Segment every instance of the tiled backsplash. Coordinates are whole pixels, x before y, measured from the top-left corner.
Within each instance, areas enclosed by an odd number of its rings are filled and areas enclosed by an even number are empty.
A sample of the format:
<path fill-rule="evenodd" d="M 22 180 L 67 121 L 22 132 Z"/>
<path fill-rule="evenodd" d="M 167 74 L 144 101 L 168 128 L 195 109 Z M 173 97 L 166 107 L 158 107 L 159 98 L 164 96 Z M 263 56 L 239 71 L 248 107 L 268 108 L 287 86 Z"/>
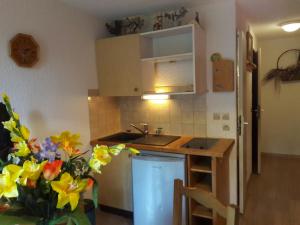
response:
<path fill-rule="evenodd" d="M 205 137 L 207 133 L 206 104 L 206 96 L 186 95 L 179 95 L 174 97 L 173 95 L 171 99 L 159 103 L 150 101 L 141 100 L 141 97 L 122 97 L 118 98 L 108 97 L 93 97 L 89 102 L 90 120 L 91 138 L 94 139 L 115 133 L 121 131 L 131 130 L 133 132 L 137 132 L 129 125 L 132 123 L 139 126 L 141 123 L 145 123 L 149 124 L 150 133 L 154 133 L 157 128 L 162 128 L 162 134 L 181 135 L 201 136 Z"/>
<path fill-rule="evenodd" d="M 149 124 L 149 128 L 151 133 L 155 132 L 156 129 L 160 127 L 163 128 L 163 134 L 181 135 L 202 136 L 206 136 L 206 99 L 205 95 L 201 96 L 191 95 L 179 95 L 177 96 L 172 96 L 172 98 L 161 103 L 156 103 L 149 101 L 144 101 L 139 97 L 124 97 L 120 98 L 121 126 L 122 130 L 134 130 L 130 125 L 131 122 L 137 125 L 141 123 L 145 123 Z"/>
<path fill-rule="evenodd" d="M 89 112 L 91 136 L 91 140 L 101 137 L 118 132 L 121 130 L 120 123 L 120 113 L 119 102 L 117 98 L 109 97 L 92 97 L 89 102 Z"/>

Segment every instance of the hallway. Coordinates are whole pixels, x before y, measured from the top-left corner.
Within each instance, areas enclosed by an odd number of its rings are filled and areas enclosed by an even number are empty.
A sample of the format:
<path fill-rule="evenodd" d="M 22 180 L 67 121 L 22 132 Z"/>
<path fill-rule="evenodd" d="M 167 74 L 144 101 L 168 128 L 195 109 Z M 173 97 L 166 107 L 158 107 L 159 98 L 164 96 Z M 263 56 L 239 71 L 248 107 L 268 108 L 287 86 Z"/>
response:
<path fill-rule="evenodd" d="M 240 218 L 240 225 L 300 225 L 300 158 L 283 157 L 279 156 L 263 155 L 262 158 L 262 174 L 258 176 L 253 175 L 250 182 L 248 191 L 245 215 Z"/>

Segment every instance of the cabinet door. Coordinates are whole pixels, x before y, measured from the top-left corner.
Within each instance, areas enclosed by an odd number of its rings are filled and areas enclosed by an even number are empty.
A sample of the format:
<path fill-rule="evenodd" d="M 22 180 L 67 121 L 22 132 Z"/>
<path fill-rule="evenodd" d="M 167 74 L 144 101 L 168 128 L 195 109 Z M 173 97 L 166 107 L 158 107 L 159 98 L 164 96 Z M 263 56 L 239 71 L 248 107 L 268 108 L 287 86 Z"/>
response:
<path fill-rule="evenodd" d="M 137 96 L 141 95 L 141 73 L 140 50 L 140 36 L 136 34 L 134 35 L 129 35 L 118 37 L 104 39 L 97 41 L 97 58 L 98 72 L 99 88 L 99 92 L 101 96 Z"/>

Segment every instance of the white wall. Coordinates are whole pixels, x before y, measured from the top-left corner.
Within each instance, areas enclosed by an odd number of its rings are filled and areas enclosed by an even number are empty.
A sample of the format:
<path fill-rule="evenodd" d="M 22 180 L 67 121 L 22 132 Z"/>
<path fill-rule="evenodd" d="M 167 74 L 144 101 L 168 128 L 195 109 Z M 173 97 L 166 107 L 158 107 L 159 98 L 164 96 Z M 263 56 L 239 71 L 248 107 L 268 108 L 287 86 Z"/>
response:
<path fill-rule="evenodd" d="M 226 1 L 213 2 L 207 5 L 195 7 L 200 13 L 200 17 L 201 25 L 205 28 L 207 43 L 206 47 L 207 51 L 207 65 L 208 87 L 209 91 L 207 94 L 207 136 L 211 137 L 236 138 L 236 92 L 218 93 L 212 93 L 212 64 L 210 60 L 210 57 L 213 53 L 218 52 L 224 57 L 222 58 L 230 59 L 235 61 L 236 57 L 236 18 L 235 1 L 228 0 Z M 236 147 L 235 145 L 230 157 L 230 199 L 232 203 L 236 203 L 237 199 L 237 174 Z M 216 113 L 230 113 L 230 120 L 227 122 L 221 120 L 217 121 L 213 120 L 213 114 Z M 223 131 L 223 125 L 230 125 L 230 131 Z"/>
<path fill-rule="evenodd" d="M 86 148 L 90 140 L 87 94 L 88 88 L 97 88 L 97 80 L 95 60 L 95 41 L 97 36 L 101 32 L 99 28 L 101 24 L 94 18 L 86 15 L 58 1 L 48 0 L 0 0 L 0 92 L 6 92 L 10 95 L 15 110 L 21 114 L 22 122 L 30 128 L 33 136 L 42 137 L 65 130 L 69 130 L 81 134 L 83 142 Z M 41 52 L 40 61 L 33 69 L 26 69 L 18 67 L 9 56 L 9 40 L 18 33 L 27 33 L 33 35 L 40 46 Z"/>
<path fill-rule="evenodd" d="M 300 155 L 300 140 L 299 136 L 300 126 L 300 82 L 281 83 L 280 88 L 276 90 L 274 86 L 274 80 L 266 84 L 261 83 L 261 103 L 264 110 L 261 120 L 262 124 L 261 132 L 262 136 L 262 151 L 267 153 Z M 300 36 L 296 36 L 289 38 L 272 39 L 259 41 L 259 46 L 262 52 L 261 77 L 261 81 L 271 69 L 276 68 L 277 57 L 286 50 L 295 48 L 300 49 Z M 296 55 L 289 55 L 294 57 L 295 60 Z"/>

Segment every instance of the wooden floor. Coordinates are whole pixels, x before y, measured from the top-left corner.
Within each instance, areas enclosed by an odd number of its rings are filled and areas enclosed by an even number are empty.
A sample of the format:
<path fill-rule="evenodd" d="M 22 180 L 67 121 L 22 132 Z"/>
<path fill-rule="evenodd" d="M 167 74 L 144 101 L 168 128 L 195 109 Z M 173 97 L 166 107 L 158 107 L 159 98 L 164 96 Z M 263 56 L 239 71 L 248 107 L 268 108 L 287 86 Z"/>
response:
<path fill-rule="evenodd" d="M 124 217 L 108 213 L 97 210 L 97 219 L 96 225 L 133 225 L 133 224 L 132 220 Z"/>
<path fill-rule="evenodd" d="M 240 225 L 300 225 L 300 158 L 286 158 L 270 156 L 262 156 L 262 174 L 259 176 L 252 176 L 249 186 L 245 214 L 240 219 Z M 132 225 L 132 221 L 126 218 L 98 211 L 97 216 L 97 225 Z"/>
<path fill-rule="evenodd" d="M 253 176 L 250 180 L 247 198 L 245 215 L 240 220 L 240 225 L 300 225 L 300 158 L 292 158 L 264 155 L 262 159 L 262 174 L 259 176 Z"/>

